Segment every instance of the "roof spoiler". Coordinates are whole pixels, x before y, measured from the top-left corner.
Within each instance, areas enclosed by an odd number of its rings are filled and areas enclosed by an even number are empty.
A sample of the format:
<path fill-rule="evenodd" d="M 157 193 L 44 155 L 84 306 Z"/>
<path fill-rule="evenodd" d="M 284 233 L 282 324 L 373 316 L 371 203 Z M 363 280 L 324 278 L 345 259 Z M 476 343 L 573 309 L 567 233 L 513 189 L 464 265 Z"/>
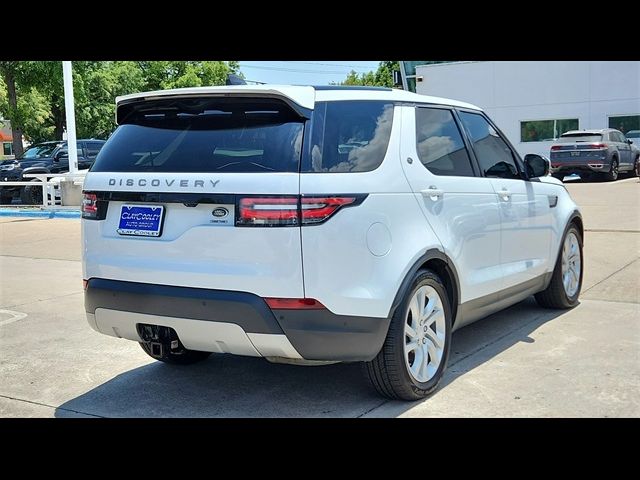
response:
<path fill-rule="evenodd" d="M 245 80 L 239 76 L 235 74 L 228 74 L 227 77 L 225 85 L 245 85 L 247 84 Z"/>

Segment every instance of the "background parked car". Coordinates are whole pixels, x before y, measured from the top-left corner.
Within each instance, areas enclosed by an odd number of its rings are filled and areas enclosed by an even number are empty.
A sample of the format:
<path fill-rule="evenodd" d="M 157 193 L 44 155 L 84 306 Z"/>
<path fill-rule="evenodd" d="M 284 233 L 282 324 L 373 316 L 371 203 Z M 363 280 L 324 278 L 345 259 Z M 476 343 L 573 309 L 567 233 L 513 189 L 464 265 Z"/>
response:
<path fill-rule="evenodd" d="M 620 131 L 612 129 L 599 129 L 597 130 L 577 130 L 569 131 L 561 135 L 556 144 L 552 145 L 550 155 L 552 175 L 561 180 L 567 175 L 576 174 L 582 176 L 590 176 L 594 173 L 602 174 L 610 181 L 616 180 L 620 172 L 635 172 L 640 154 L 640 150 L 632 141 L 627 139 Z"/>
<path fill-rule="evenodd" d="M 0 204 L 10 204 L 15 196 L 19 196 L 23 204 L 42 204 L 42 188 L 38 185 L 22 187 L 16 186 L 1 187 L 1 183 L 7 181 L 28 181 L 30 178 L 24 178 L 24 174 L 49 173 L 64 173 L 69 171 L 69 162 L 67 141 L 51 141 L 33 145 L 25 151 L 21 157 L 13 160 L 0 162 Z M 88 169 L 93 163 L 98 153 L 104 144 L 105 140 L 89 139 L 77 140 L 78 164 L 78 170 Z M 37 178 L 31 181 L 38 182 Z"/>

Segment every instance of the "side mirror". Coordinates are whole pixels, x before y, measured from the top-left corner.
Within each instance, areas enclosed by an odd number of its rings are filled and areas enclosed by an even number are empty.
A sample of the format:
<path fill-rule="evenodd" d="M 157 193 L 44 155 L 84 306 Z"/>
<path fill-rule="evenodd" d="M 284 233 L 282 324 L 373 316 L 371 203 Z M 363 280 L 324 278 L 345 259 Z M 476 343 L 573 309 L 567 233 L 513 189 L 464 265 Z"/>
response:
<path fill-rule="evenodd" d="M 524 158 L 524 162 L 528 178 L 535 178 L 542 177 L 548 175 L 549 171 L 550 161 L 543 156 L 536 154 L 527 154 Z"/>
<path fill-rule="evenodd" d="M 628 139 L 627 140 L 628 144 L 630 145 L 634 142 L 632 140 Z"/>

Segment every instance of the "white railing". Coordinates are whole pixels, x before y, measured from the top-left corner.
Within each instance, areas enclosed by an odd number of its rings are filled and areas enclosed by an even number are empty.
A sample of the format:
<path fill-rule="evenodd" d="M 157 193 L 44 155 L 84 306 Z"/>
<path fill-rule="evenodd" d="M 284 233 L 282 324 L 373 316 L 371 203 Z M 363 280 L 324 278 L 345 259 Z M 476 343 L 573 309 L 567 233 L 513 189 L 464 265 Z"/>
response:
<path fill-rule="evenodd" d="M 0 182 L 0 188 L 4 186 L 19 186 L 42 187 L 42 207 L 49 209 L 77 209 L 81 205 L 73 206 L 68 206 L 56 205 L 56 185 L 60 194 L 60 200 L 62 197 L 59 182 L 52 181 L 53 178 L 61 178 L 74 179 L 74 184 L 78 185 L 82 185 L 86 172 L 82 173 L 72 174 L 67 173 L 57 174 L 44 173 L 38 174 L 24 174 L 24 178 L 34 178 L 40 182 L 26 181 L 14 181 Z M 7 204 L 2 207 L 7 207 Z M 81 179 L 80 181 L 75 179 Z"/>

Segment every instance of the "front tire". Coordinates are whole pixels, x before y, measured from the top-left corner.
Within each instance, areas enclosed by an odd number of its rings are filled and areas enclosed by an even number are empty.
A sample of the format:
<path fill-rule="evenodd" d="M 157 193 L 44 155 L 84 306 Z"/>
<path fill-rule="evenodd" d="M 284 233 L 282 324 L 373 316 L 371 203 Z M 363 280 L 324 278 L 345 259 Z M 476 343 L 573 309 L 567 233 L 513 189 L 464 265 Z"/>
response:
<path fill-rule="evenodd" d="M 535 294 L 536 301 L 539 305 L 547 308 L 562 309 L 567 309 L 575 307 L 578 303 L 578 299 L 580 294 L 583 276 L 583 246 L 582 237 L 576 226 L 572 224 L 567 231 L 563 240 L 562 248 L 558 256 L 549 286 L 543 291 Z"/>
<path fill-rule="evenodd" d="M 392 399 L 398 399 L 411 401 L 423 398 L 434 392 L 443 375 L 448 358 L 451 340 L 451 310 L 446 290 L 441 280 L 433 271 L 424 269 L 417 272 L 412 281 L 410 288 L 392 317 L 388 333 L 382 348 L 374 360 L 365 363 L 368 376 L 375 389 L 382 395 Z"/>
<path fill-rule="evenodd" d="M 31 186 L 27 186 L 23 187 L 20 191 L 20 198 L 23 204 L 28 205 L 42 205 L 43 201 L 42 190 L 43 190 L 42 183 L 38 179 L 34 179 L 30 182 L 37 182 L 37 185 Z"/>
<path fill-rule="evenodd" d="M 182 349 L 181 353 L 173 353 L 168 349 L 164 348 L 161 356 L 152 355 L 150 343 L 139 342 L 140 346 L 148 355 L 157 360 L 168 364 L 183 365 L 189 365 L 206 360 L 211 354 L 210 352 L 197 351 L 193 350 Z"/>
<path fill-rule="evenodd" d="M 12 194 L 6 195 L 4 192 L 0 191 L 0 205 L 9 205 L 11 204 L 13 199 L 13 195 Z"/>

